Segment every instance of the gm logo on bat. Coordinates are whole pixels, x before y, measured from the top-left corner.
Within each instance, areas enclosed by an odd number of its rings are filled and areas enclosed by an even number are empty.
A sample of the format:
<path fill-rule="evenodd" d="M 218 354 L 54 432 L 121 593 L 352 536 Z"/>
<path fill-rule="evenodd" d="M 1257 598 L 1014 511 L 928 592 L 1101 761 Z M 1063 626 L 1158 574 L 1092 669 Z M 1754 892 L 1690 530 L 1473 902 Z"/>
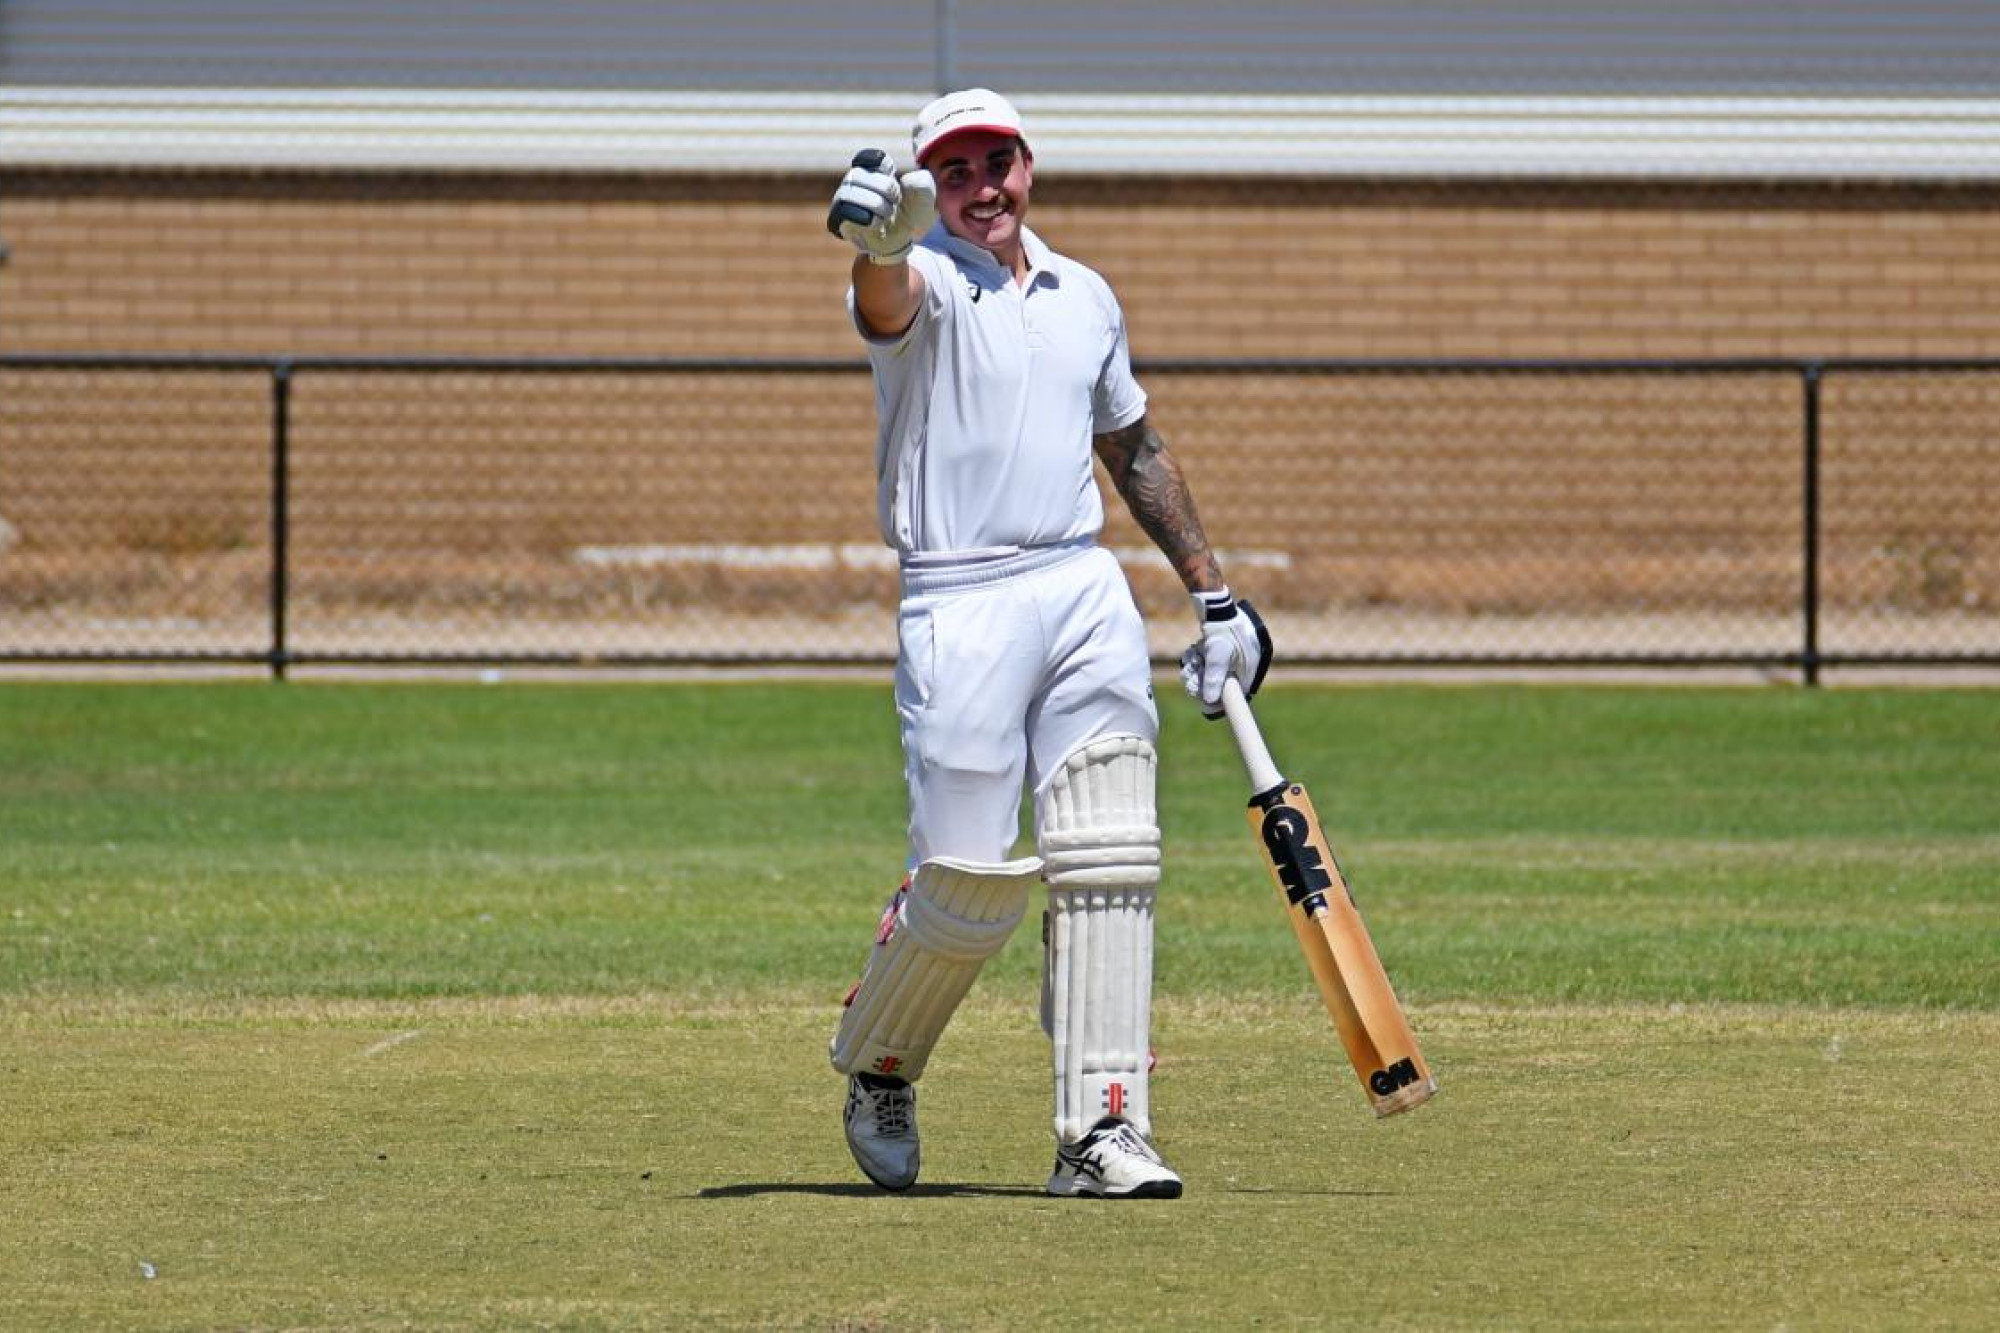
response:
<path fill-rule="evenodd" d="M 1309 823 L 1302 813 L 1290 806 L 1276 805 L 1267 811 L 1261 827 L 1261 836 L 1290 904 L 1296 907 L 1309 898 L 1320 896 L 1332 887 L 1332 880 L 1317 848 L 1311 844 Z"/>
<path fill-rule="evenodd" d="M 1413 1058 L 1407 1057 L 1385 1068 L 1378 1070 L 1368 1076 L 1368 1086 L 1377 1097 L 1387 1096 L 1404 1087 L 1419 1081 L 1419 1075 Z"/>

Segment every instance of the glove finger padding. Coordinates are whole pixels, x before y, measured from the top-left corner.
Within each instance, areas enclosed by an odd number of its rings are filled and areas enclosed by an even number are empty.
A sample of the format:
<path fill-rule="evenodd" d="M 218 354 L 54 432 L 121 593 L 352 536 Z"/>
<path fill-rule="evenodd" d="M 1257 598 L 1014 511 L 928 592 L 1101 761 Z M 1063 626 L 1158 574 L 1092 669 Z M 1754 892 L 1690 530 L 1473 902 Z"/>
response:
<path fill-rule="evenodd" d="M 893 176 L 857 168 L 847 173 L 834 195 L 833 216 L 837 218 L 839 234 L 862 248 L 867 249 L 860 238 L 870 232 L 885 228 L 893 222 L 900 199 L 900 186 Z"/>
<path fill-rule="evenodd" d="M 888 214 L 877 207 L 878 199 L 866 196 L 849 197 L 849 188 L 858 176 L 881 176 L 894 180 L 893 163 L 886 151 L 879 149 L 864 149 L 854 155 L 848 172 L 837 189 L 827 219 L 827 230 L 836 237 L 844 237 L 843 224 L 852 223 L 860 227 L 874 226 Z M 880 198 L 881 190 L 868 192 Z"/>
<path fill-rule="evenodd" d="M 1184 691 L 1199 704 L 1202 698 L 1203 643 L 1199 641 L 1184 650 L 1180 658 L 1181 675 Z M 1203 715 L 1212 720 L 1223 715 L 1219 705 L 1213 710 L 1203 703 Z"/>

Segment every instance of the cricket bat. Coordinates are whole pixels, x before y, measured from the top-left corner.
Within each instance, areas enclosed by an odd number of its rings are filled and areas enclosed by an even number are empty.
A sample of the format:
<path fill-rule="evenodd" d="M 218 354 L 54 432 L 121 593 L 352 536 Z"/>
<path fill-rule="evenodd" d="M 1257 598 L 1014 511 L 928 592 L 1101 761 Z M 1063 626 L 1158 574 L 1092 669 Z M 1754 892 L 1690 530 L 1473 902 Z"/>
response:
<path fill-rule="evenodd" d="M 1232 678 L 1224 683 L 1223 706 L 1252 787 L 1248 813 L 1313 978 L 1353 1066 L 1378 1118 L 1420 1106 L 1436 1092 L 1436 1083 L 1422 1055 L 1304 787 L 1280 775 L 1239 683 Z"/>

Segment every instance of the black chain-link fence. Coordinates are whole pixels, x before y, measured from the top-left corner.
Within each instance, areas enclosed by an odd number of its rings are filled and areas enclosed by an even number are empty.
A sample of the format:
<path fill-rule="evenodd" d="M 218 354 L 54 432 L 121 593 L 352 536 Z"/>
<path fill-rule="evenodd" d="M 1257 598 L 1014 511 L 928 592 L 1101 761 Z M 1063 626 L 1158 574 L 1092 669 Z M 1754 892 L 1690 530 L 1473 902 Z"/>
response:
<path fill-rule="evenodd" d="M 896 563 L 874 530 L 873 399 L 858 362 L 456 362 L 0 356 L 0 661 L 411 662 L 742 663 L 885 662 L 892 656 Z M 2000 362 L 1772 362 L 1151 363 L 1140 367 L 1157 423 L 1182 460 L 1234 585 L 1260 602 L 1289 662 L 1504 665 L 1737 664 L 1816 672 L 1831 665 L 2000 664 Z M 1166 661 L 1190 628 L 1180 587 L 1113 497 L 1104 541 L 1123 558 Z"/>

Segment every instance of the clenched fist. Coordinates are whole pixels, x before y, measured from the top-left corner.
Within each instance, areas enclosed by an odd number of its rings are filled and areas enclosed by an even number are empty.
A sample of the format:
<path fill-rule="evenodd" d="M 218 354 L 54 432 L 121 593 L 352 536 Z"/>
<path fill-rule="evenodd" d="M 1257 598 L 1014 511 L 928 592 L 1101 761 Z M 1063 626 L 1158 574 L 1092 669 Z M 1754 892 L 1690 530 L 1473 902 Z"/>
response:
<path fill-rule="evenodd" d="M 828 218 L 828 231 L 849 241 L 874 264 L 904 263 L 916 239 L 929 230 L 936 216 L 936 187 L 930 172 L 919 169 L 897 176 L 891 156 L 879 148 L 860 151 L 836 190 Z"/>

